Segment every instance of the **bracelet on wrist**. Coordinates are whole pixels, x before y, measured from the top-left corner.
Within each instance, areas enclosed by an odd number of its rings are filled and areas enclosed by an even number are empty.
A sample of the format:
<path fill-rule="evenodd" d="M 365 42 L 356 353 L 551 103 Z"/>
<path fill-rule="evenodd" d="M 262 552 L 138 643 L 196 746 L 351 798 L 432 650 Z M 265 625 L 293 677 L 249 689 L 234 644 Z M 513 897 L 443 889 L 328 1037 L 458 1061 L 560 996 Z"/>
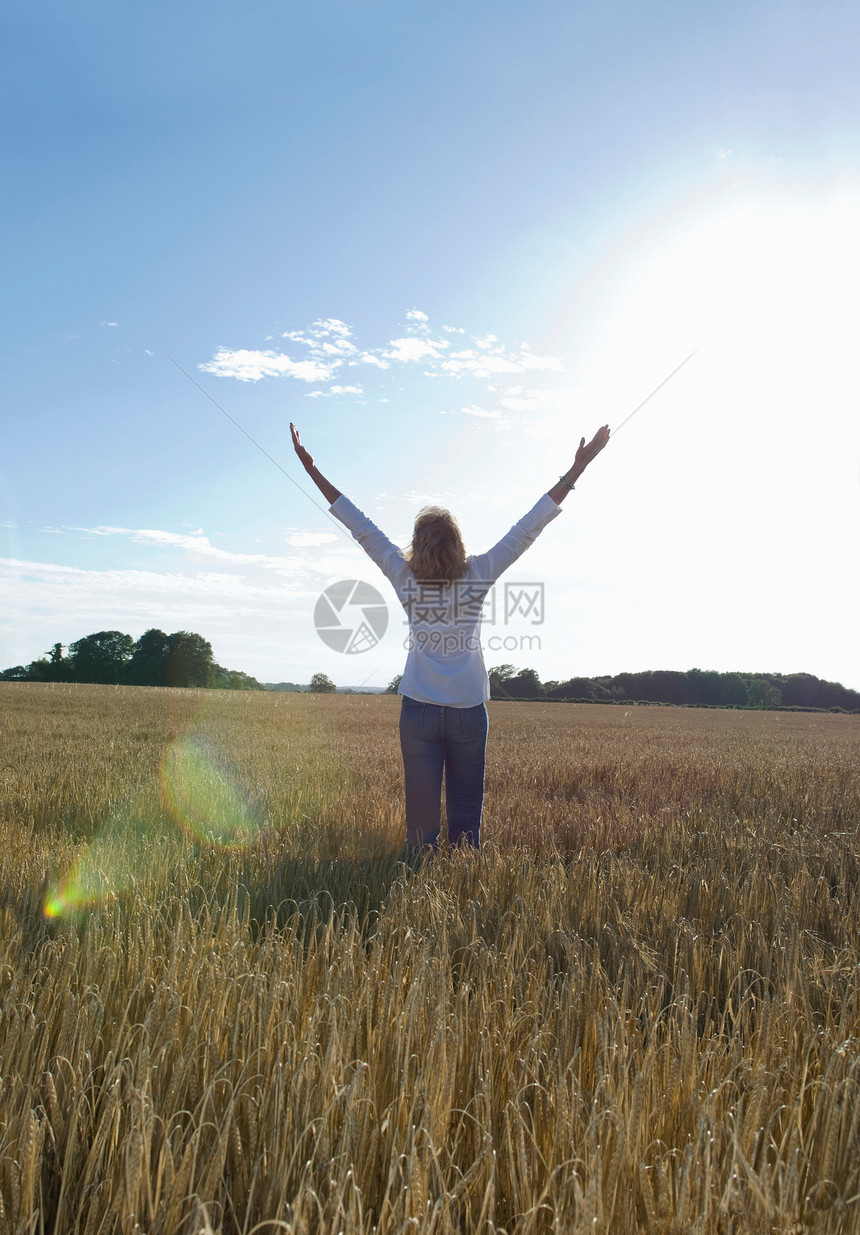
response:
<path fill-rule="evenodd" d="M 559 478 L 560 482 L 570 491 L 574 491 L 575 485 L 569 482 L 565 475 L 562 474 Z"/>

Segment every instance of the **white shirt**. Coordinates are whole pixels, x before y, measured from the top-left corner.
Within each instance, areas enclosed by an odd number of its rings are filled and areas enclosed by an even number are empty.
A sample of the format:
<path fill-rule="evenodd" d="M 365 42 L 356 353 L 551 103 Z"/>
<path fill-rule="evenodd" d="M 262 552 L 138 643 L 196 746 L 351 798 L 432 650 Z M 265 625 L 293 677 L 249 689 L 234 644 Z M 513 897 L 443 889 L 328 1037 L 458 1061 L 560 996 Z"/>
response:
<path fill-rule="evenodd" d="M 410 644 L 399 692 L 421 702 L 465 708 L 475 706 L 490 699 L 489 683 L 480 641 L 481 609 L 488 592 L 500 575 L 524 553 L 550 521 L 561 513 L 561 507 L 547 494 L 487 553 L 468 557 L 464 577 L 450 584 L 417 584 L 402 550 L 395 545 L 342 493 L 330 508 L 390 581 L 409 620 Z"/>

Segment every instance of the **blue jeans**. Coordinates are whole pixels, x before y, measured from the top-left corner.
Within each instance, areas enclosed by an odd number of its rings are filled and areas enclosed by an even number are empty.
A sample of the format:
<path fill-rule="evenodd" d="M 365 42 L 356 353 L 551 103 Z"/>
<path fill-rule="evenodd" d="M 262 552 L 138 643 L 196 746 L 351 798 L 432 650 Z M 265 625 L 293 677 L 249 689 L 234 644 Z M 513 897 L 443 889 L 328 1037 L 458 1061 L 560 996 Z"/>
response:
<path fill-rule="evenodd" d="M 486 704 L 465 708 L 423 703 L 403 695 L 399 729 L 405 776 L 406 816 L 406 845 L 407 849 L 438 846 L 441 814 L 441 791 L 444 770 L 449 845 L 465 844 L 479 849 L 488 720 Z"/>

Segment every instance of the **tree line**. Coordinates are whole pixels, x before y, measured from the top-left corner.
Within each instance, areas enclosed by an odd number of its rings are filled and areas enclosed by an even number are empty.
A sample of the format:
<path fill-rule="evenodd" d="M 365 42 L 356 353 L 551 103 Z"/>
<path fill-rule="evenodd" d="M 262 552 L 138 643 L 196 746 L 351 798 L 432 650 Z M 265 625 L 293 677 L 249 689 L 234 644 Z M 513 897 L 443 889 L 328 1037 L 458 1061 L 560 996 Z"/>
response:
<path fill-rule="evenodd" d="M 631 703 L 637 702 L 686 706 L 771 709 L 776 708 L 860 711 L 860 693 L 806 673 L 778 674 L 706 671 L 696 668 L 686 671 L 659 670 L 541 682 L 536 670 L 505 664 L 488 670 L 492 699 L 549 700 L 584 702 Z M 255 690 L 268 688 L 243 671 L 225 669 L 214 661 L 211 644 L 199 634 L 183 630 L 168 634 L 154 627 L 136 639 L 117 630 L 96 632 L 67 646 L 57 643 L 42 658 L 0 672 L 1 681 L 89 683 Z M 317 673 L 306 688 L 293 683 L 279 683 L 271 689 L 307 690 L 313 693 L 332 693 L 338 688 L 326 674 Z M 399 674 L 388 684 L 387 693 L 396 693 L 401 679 Z"/>
<path fill-rule="evenodd" d="M 594 677 L 574 677 L 566 680 L 541 682 L 535 670 L 528 668 L 519 670 L 508 664 L 489 670 L 491 698 L 565 700 L 583 702 L 639 702 L 706 707 L 814 709 L 860 711 L 860 693 L 836 683 L 825 681 L 807 673 L 781 674 L 706 671 L 696 668 L 686 671 L 650 671 Z"/>
<path fill-rule="evenodd" d="M 31 682 L 60 682 L 260 690 L 265 689 L 255 678 L 240 671 L 225 669 L 214 661 L 211 644 L 198 633 L 179 631 L 169 634 L 154 628 L 147 631 L 136 641 L 129 635 L 117 630 L 101 631 L 86 636 L 67 646 L 57 642 L 48 653 L 25 666 L 19 665 L 0 672 L 0 680 Z"/>

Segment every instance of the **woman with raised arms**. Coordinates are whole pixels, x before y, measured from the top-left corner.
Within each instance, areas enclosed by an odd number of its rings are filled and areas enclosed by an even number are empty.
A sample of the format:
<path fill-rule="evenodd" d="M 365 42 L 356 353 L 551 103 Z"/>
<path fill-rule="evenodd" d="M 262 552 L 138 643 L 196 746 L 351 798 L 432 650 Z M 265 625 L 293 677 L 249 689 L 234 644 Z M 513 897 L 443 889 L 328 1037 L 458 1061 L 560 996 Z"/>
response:
<path fill-rule="evenodd" d="M 434 506 L 422 508 L 416 519 L 411 546 L 404 551 L 392 543 L 354 504 L 322 475 L 291 423 L 293 444 L 301 463 L 337 517 L 387 577 L 407 615 L 410 636 L 407 660 L 398 691 L 401 695 L 400 736 L 405 778 L 406 850 L 436 850 L 439 842 L 443 772 L 449 846 L 468 845 L 479 849 L 490 690 L 480 642 L 481 609 L 488 592 L 502 573 L 533 543 L 545 526 L 561 512 L 561 504 L 583 471 L 609 441 L 609 426 L 602 426 L 588 445 L 582 438 L 571 467 L 518 523 L 487 553 L 467 556 L 456 520 L 448 510 Z"/>

